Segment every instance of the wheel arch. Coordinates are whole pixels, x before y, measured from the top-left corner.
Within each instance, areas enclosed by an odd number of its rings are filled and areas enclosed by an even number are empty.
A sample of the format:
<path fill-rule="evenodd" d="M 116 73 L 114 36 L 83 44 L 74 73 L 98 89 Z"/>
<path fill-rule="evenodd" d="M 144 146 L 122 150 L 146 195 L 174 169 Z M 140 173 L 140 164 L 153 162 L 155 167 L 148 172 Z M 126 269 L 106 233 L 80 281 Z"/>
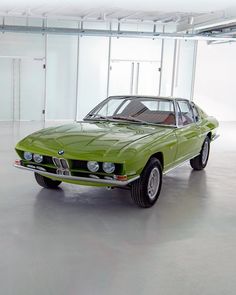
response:
<path fill-rule="evenodd" d="M 162 152 L 157 152 L 153 154 L 152 154 L 148 160 L 148 162 L 151 158 L 155 158 L 159 160 L 161 164 L 162 170 L 164 169 L 164 156 Z"/>
<path fill-rule="evenodd" d="M 212 132 L 211 131 L 207 133 L 207 138 L 208 136 L 211 141 L 212 139 Z"/>

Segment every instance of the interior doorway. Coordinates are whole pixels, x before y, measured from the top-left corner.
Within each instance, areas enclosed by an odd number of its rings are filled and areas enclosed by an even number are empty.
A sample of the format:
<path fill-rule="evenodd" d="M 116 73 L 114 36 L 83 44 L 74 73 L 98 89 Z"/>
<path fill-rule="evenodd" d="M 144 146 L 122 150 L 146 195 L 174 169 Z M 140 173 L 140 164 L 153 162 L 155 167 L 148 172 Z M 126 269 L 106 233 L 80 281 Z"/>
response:
<path fill-rule="evenodd" d="M 45 113 L 44 102 L 44 83 L 45 79 L 44 66 L 44 58 L 9 57 L 0 57 L 0 106 L 1 104 L 0 113 L 0 121 L 29 121 L 33 120 L 38 121 L 44 120 Z"/>

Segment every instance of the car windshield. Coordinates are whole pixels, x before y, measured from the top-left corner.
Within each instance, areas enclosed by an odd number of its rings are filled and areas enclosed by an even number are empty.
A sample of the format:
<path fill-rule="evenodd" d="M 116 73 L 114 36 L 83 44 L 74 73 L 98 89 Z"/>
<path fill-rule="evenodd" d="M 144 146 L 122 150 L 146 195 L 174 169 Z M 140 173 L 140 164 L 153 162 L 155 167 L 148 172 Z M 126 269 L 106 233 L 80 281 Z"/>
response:
<path fill-rule="evenodd" d="M 175 126 L 176 124 L 175 114 L 173 101 L 166 99 L 157 98 L 133 97 L 113 97 L 107 99 L 92 110 L 84 119 L 87 120 L 114 120 L 145 123 L 167 125 L 171 126 Z"/>

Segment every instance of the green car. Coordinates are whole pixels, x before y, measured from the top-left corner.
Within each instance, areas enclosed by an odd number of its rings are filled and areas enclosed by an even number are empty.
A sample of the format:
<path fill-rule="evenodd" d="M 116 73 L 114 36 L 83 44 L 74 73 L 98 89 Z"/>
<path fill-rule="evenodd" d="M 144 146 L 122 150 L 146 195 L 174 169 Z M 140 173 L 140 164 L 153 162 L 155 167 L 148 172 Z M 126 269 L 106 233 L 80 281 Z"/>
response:
<path fill-rule="evenodd" d="M 34 172 L 37 183 L 43 187 L 51 189 L 56 189 L 63 182 L 89 186 L 122 187 L 130 189 L 132 198 L 137 205 L 145 208 L 153 206 L 160 194 L 162 183 L 162 176 L 174 168 L 189 160 L 193 170 L 202 170 L 207 166 L 211 141 L 217 138 L 218 121 L 214 118 L 210 117 L 191 101 L 179 98 L 136 96 L 112 96 L 97 105 L 82 121 L 57 127 L 47 128 L 36 132 L 21 140 L 16 146 L 16 151 L 21 160 L 15 160 L 15 167 Z"/>

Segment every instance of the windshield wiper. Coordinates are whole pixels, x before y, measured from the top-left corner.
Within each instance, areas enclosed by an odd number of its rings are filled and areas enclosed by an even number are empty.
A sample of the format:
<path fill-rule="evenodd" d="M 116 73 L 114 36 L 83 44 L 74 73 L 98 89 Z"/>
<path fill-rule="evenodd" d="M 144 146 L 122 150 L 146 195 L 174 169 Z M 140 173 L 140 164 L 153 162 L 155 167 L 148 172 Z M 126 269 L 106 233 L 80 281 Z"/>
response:
<path fill-rule="evenodd" d="M 90 118 L 85 118 L 85 120 L 87 119 L 91 120 L 89 119 L 97 119 L 108 120 L 108 118 L 104 116 L 102 116 L 98 114 L 88 114 L 90 115 L 86 116 Z"/>
<path fill-rule="evenodd" d="M 134 122 L 139 122 L 144 124 L 148 124 L 148 122 L 135 118 L 131 116 L 110 116 L 108 117 L 102 116 L 98 114 L 90 114 L 83 120 L 92 120 L 94 119 L 111 121 L 120 120 Z"/>
<path fill-rule="evenodd" d="M 113 119 L 122 120 L 134 122 L 139 122 L 144 124 L 148 124 L 149 123 L 140 119 L 135 118 L 131 116 L 125 117 L 127 116 L 112 116 L 111 118 Z"/>

